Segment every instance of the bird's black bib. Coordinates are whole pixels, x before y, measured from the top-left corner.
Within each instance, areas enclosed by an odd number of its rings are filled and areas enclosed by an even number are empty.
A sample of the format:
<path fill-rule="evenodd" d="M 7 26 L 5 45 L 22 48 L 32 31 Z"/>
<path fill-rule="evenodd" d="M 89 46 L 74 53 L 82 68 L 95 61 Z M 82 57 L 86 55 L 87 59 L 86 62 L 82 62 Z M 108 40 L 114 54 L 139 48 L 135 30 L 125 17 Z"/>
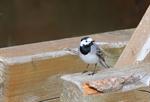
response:
<path fill-rule="evenodd" d="M 91 50 L 91 45 L 83 45 L 85 46 L 80 46 L 80 50 L 82 54 L 87 55 Z"/>

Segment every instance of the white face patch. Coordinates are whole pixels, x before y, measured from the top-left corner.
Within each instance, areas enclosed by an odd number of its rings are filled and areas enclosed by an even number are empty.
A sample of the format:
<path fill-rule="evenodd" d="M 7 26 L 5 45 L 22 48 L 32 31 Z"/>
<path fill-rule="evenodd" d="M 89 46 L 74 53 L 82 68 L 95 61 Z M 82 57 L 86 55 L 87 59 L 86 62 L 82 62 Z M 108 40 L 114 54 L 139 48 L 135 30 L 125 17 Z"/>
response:
<path fill-rule="evenodd" d="M 89 38 L 85 39 L 80 42 L 80 46 L 86 45 L 90 44 L 93 40 L 92 38 Z"/>
<path fill-rule="evenodd" d="M 87 40 L 88 42 L 92 42 L 94 40 L 92 38 L 88 38 Z"/>

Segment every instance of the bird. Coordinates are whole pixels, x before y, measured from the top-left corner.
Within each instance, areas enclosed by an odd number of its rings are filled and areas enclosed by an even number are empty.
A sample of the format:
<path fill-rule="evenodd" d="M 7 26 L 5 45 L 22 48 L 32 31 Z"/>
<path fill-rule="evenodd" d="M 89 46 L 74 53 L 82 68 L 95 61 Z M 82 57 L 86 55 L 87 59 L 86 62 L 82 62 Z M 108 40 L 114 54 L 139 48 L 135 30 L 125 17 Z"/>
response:
<path fill-rule="evenodd" d="M 81 38 L 80 44 L 78 49 L 79 51 L 79 55 L 81 59 L 82 61 L 83 59 L 83 62 L 87 63 L 87 68 L 88 68 L 90 64 L 95 64 L 95 67 L 92 73 L 88 74 L 90 75 L 94 75 L 96 72 L 96 68 L 98 64 L 105 68 L 110 68 L 110 66 L 106 64 L 105 58 L 104 57 L 104 53 L 95 42 L 92 38 L 87 36 L 88 37 L 85 37 Z M 84 73 L 88 71 L 86 71 L 86 70 L 82 72 Z"/>

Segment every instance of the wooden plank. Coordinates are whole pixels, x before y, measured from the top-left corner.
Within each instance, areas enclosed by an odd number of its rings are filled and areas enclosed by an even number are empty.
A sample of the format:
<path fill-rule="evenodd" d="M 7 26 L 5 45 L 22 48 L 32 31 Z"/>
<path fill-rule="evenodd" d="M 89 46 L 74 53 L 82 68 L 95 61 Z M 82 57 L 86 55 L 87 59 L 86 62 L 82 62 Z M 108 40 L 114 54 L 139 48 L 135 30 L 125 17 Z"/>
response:
<path fill-rule="evenodd" d="M 109 69 L 104 71 L 100 71 L 96 74 L 92 76 L 89 76 L 87 72 L 87 74 L 76 73 L 63 76 L 62 77 L 63 81 L 64 79 L 63 85 L 63 89 L 61 97 L 62 102 L 121 102 L 149 102 L 150 98 L 150 95 L 139 91 L 137 90 L 141 90 L 139 88 L 145 87 L 145 90 L 149 90 L 150 74 L 150 67 L 149 69 L 150 64 L 138 66 L 132 66 L 124 68 L 121 68 L 117 70 L 115 69 Z M 98 80 L 111 79 L 114 77 L 118 77 L 119 78 L 122 76 L 127 76 L 129 75 L 133 75 L 139 78 L 139 79 L 134 82 L 132 82 L 129 84 L 124 84 L 123 87 L 120 88 L 114 91 L 115 90 L 111 90 L 104 92 L 98 91 L 95 89 L 90 87 L 90 89 L 95 90 L 95 92 L 93 91 L 89 91 L 89 87 L 85 89 L 84 83 L 85 83 Z M 108 85 L 111 82 L 107 81 L 107 82 L 102 81 L 102 84 L 104 84 Z M 101 87 L 102 89 L 101 83 L 99 87 Z M 117 86 L 113 86 L 112 89 L 113 87 L 115 88 Z M 108 89 L 111 87 L 107 87 Z M 88 92 L 90 93 L 87 93 Z"/>
<path fill-rule="evenodd" d="M 150 62 L 150 5 L 146 12 L 138 26 L 135 31 L 130 40 L 128 44 L 121 55 L 115 66 L 116 67 L 126 66 L 134 64 L 142 63 L 146 62 Z"/>
<path fill-rule="evenodd" d="M 60 76 L 64 73 L 78 72 L 79 71 L 84 70 L 83 67 L 81 69 L 71 66 L 76 64 L 79 66 L 84 66 L 84 65 L 80 60 L 77 56 L 64 56 L 66 57 L 62 57 L 44 60 L 35 62 L 35 65 L 38 66 L 34 68 L 31 64 L 31 61 L 30 63 L 20 64 L 22 65 L 17 64 L 10 67 L 14 70 L 11 70 L 11 68 L 9 73 L 8 71 L 9 76 L 7 80 L 9 81 L 5 83 L 5 88 L 4 92 L 5 96 L 9 97 L 13 97 L 11 98 L 7 98 L 10 99 L 9 101 L 15 100 L 13 101 L 17 102 L 15 101 L 21 98 L 22 100 L 26 100 L 32 96 L 33 97 L 37 97 L 36 101 L 43 100 L 49 98 L 58 97 L 60 93 L 61 89 L 61 83 Z M 29 102 L 31 101 L 27 101 L 25 102 Z M 19 74 L 20 73 L 22 74 Z M 16 96 L 18 97 L 15 97 Z"/>

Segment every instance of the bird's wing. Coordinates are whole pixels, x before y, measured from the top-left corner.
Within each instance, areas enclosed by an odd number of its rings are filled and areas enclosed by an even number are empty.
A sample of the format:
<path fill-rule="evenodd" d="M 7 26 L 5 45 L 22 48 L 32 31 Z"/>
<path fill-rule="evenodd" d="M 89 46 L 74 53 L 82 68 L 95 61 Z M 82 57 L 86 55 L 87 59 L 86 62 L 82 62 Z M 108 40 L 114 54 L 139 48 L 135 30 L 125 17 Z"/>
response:
<path fill-rule="evenodd" d="M 106 68 L 108 68 L 110 67 L 106 64 L 104 56 L 104 52 L 97 46 L 99 45 L 95 45 L 96 47 L 96 53 L 99 58 L 100 62 L 101 65 Z"/>
<path fill-rule="evenodd" d="M 96 48 L 96 53 L 98 57 L 104 61 L 105 61 L 104 56 L 104 52 L 100 49 L 98 45 L 95 44 Z"/>

